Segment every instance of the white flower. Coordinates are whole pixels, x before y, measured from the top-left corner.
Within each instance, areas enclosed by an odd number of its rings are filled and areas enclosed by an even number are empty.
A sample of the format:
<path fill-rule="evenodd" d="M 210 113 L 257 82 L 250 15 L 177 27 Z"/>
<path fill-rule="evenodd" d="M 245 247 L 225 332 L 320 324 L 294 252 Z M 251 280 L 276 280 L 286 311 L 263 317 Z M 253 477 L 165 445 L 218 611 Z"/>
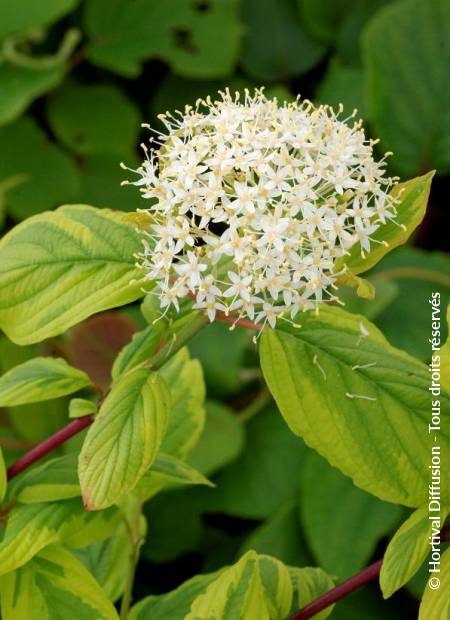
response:
<path fill-rule="evenodd" d="M 314 107 L 309 101 L 278 104 L 276 99 L 268 100 L 260 89 L 251 95 L 246 91 L 242 102 L 238 93 L 233 98 L 227 90 L 215 103 L 209 98 L 172 116 L 169 112 L 160 117 L 167 131 L 158 135 L 159 150 L 144 148 L 147 158 L 137 171 L 139 178 L 133 182 L 152 203 L 145 211 L 149 217 L 140 263 L 148 279 L 157 281 L 156 291 L 166 312 L 171 305 L 178 309 L 180 297 L 189 295 L 195 298 L 195 307 L 204 310 L 212 322 L 218 310 L 274 327 L 279 319 L 292 321 L 299 312 L 316 308 L 321 302 L 337 298 L 332 294 L 337 276 L 335 262 L 357 244 L 363 256 L 377 240 L 373 236 L 380 224 L 396 218 L 396 201 L 388 194 L 396 180 L 385 176 L 385 160 L 374 161 L 372 149 L 374 142 L 367 140 L 359 122 L 351 124 L 328 106 Z"/>

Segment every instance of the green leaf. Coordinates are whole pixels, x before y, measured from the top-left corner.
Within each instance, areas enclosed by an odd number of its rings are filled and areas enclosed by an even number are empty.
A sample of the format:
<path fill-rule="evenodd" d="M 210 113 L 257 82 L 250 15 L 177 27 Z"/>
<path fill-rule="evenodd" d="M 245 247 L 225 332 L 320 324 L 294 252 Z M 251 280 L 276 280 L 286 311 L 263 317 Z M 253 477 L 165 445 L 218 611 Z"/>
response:
<path fill-rule="evenodd" d="M 292 605 L 290 613 L 294 613 L 330 590 L 334 587 L 334 582 L 328 574 L 320 568 L 313 568 L 309 567 L 301 568 L 288 567 L 292 583 L 293 590 Z M 329 606 L 324 610 L 314 616 L 315 620 L 324 620 L 333 612 L 333 606 Z"/>
<path fill-rule="evenodd" d="M 134 77 L 139 74 L 142 62 L 151 57 L 157 57 L 169 63 L 174 72 L 189 77 L 205 79 L 225 76 L 230 73 L 236 61 L 241 30 L 238 20 L 236 0 L 209 0 L 207 10 L 189 0 L 155 0 L 150 3 L 145 0 L 137 0 L 131 5 L 125 0 L 114 0 L 113 8 L 108 0 L 91 0 L 85 11 L 85 28 L 91 40 L 87 49 L 90 61 L 98 65 L 128 77 Z"/>
<path fill-rule="evenodd" d="M 0 7 L 0 39 L 2 39 L 8 34 L 39 27 L 47 26 L 59 19 L 74 8 L 78 3 L 79 0 L 48 0 L 44 3 L 37 3 L 33 0 L 19 0 L 21 1 L 10 5 L 2 3 Z"/>
<path fill-rule="evenodd" d="M 280 508 L 277 512 L 272 515 L 263 523 L 254 529 L 245 541 L 241 549 L 241 554 L 251 549 L 255 550 L 258 554 L 267 554 L 275 557 L 286 564 L 297 565 L 306 565 L 310 563 L 312 559 L 300 529 L 297 512 L 298 512 L 297 506 L 293 503 L 288 503 Z"/>
<path fill-rule="evenodd" d="M 167 424 L 169 405 L 169 396 L 164 382 L 158 374 L 145 369 L 137 369 L 125 375 L 115 383 L 102 405 L 97 416 L 88 431 L 79 459 L 79 476 L 85 507 L 89 510 L 98 510 L 111 505 L 134 488 L 141 477 L 152 464 L 160 448 Z"/>
<path fill-rule="evenodd" d="M 24 566 L 2 578 L 0 588 L 0 593 L 2 608 L 2 617 L 6 620 L 13 620 L 37 618 L 41 620 L 50 620 L 56 618 L 77 618 L 81 620 L 118 620 L 119 616 L 97 582 L 83 565 L 69 552 L 62 547 L 54 545 L 43 550 Z"/>
<path fill-rule="evenodd" d="M 43 401 L 70 394 L 90 385 L 90 379 L 83 371 L 72 367 L 62 358 L 39 357 L 30 360 L 10 370 L 0 378 L 0 407 L 5 407 Z"/>
<path fill-rule="evenodd" d="M 441 319 L 446 306 L 450 301 L 450 263 L 445 253 L 427 252 L 410 246 L 398 249 L 386 257 L 374 270 L 372 282 L 393 283 L 397 287 L 398 293 L 392 302 L 376 319 L 377 325 L 392 344 L 423 360 L 428 360 L 430 356 L 430 344 L 424 335 L 428 333 L 431 316 L 431 307 L 430 303 L 431 295 L 437 291 L 440 295 L 441 311 Z M 441 337 L 443 341 L 448 331 L 443 320 L 441 320 Z M 408 307 L 408 321 L 404 320 L 404 309 Z M 443 371 L 442 377 L 446 376 Z"/>
<path fill-rule="evenodd" d="M 141 331 L 134 334 L 131 341 L 120 351 L 114 362 L 112 369 L 112 376 L 113 380 L 117 380 L 122 375 L 138 366 L 144 362 L 149 360 L 151 356 L 155 351 L 161 340 L 163 330 L 163 326 L 159 327 L 157 323 L 148 327 Z"/>
<path fill-rule="evenodd" d="M 194 357 L 199 359 L 203 367 L 206 381 L 211 393 L 220 396 L 225 396 L 238 391 L 241 387 L 239 372 L 243 366 L 245 350 L 250 340 L 248 330 L 238 330 L 230 331 L 229 326 L 221 323 L 212 323 L 194 337 L 188 346 Z M 221 356 L 217 355 L 217 350 L 221 350 Z"/>
<path fill-rule="evenodd" d="M 430 511 L 428 504 L 417 509 L 400 527 L 390 542 L 385 553 L 380 575 L 380 584 L 384 598 L 387 598 L 408 582 L 416 573 L 425 560 L 430 550 L 430 536 L 438 537 L 441 529 L 450 510 L 446 509 Z"/>
<path fill-rule="evenodd" d="M 395 221 L 389 220 L 383 224 L 372 234 L 371 238 L 375 240 L 370 252 L 363 259 L 359 245 L 352 246 L 347 257 L 337 260 L 336 267 L 336 272 L 345 266 L 353 274 L 358 274 L 366 271 L 375 265 L 389 252 L 398 246 L 404 244 L 423 219 L 427 205 L 431 183 L 434 173 L 431 172 L 425 175 L 397 185 L 392 189 L 390 195 L 401 200 L 396 206 L 398 214 Z M 345 273 L 341 280 L 345 283 Z"/>
<path fill-rule="evenodd" d="M 165 364 L 160 371 L 170 390 L 172 406 L 170 410 L 167 429 L 161 448 L 163 452 L 182 459 L 186 456 L 197 442 L 205 424 L 205 413 L 203 405 L 205 394 L 205 388 L 203 378 L 202 368 L 198 361 L 190 359 L 188 350 L 183 348 Z"/>
<path fill-rule="evenodd" d="M 249 421 L 246 426 L 247 443 L 239 458 L 218 474 L 215 479 L 216 489 L 199 489 L 198 494 L 202 496 L 202 504 L 207 512 L 222 512 L 239 517 L 258 519 L 265 518 L 274 513 L 282 505 L 297 498 L 298 473 L 303 461 L 305 450 L 303 442 L 292 434 L 276 410 L 265 410 Z"/>
<path fill-rule="evenodd" d="M 7 482 L 6 467 L 1 446 L 0 448 L 0 503 L 2 502 L 5 496 L 7 487 Z"/>
<path fill-rule="evenodd" d="M 313 313 L 304 314 L 301 329 L 289 328 L 265 330 L 261 338 L 260 354 L 263 373 L 270 389 L 290 428 L 336 467 L 352 478 L 357 486 L 385 500 L 415 507 L 427 502 L 431 440 L 428 427 L 430 419 L 429 372 L 427 367 L 408 355 L 392 347 L 372 324 L 362 317 L 349 314 L 339 309 L 323 306 L 318 317 Z M 449 416 L 450 408 L 450 395 L 443 389 L 441 395 L 442 429 L 440 435 L 442 450 L 442 472 L 449 472 L 450 440 Z M 443 484 L 443 500 L 449 499 L 448 473 Z"/>
<path fill-rule="evenodd" d="M 263 620 L 281 620 L 286 617 L 291 606 L 292 596 L 292 586 L 288 570 L 282 563 L 268 556 L 259 556 L 253 551 L 249 551 L 234 565 L 224 570 L 193 602 L 185 620 L 199 620 L 204 617 L 213 620 L 227 620 L 233 618 L 257 618 Z"/>
<path fill-rule="evenodd" d="M 110 600 L 115 602 L 123 593 L 128 575 L 128 563 L 124 562 L 124 558 L 132 553 L 132 549 L 130 537 L 123 522 L 121 522 L 111 537 L 80 549 L 71 549 L 73 555 L 78 558 L 98 582 Z"/>
<path fill-rule="evenodd" d="M 419 610 L 419 615 L 418 620 L 447 620 L 450 613 L 450 548 L 447 548 L 441 557 L 441 568 L 439 576 L 440 584 L 438 589 L 433 589 L 428 585 L 426 586 Z"/>
<path fill-rule="evenodd" d="M 363 37 L 363 53 L 367 74 L 369 116 L 373 124 L 375 134 L 381 138 L 383 147 L 395 153 L 391 164 L 404 175 L 414 175 L 433 168 L 443 174 L 450 171 L 450 93 L 447 87 L 450 52 L 450 6 L 447 0 L 402 0 L 384 8 L 371 21 Z"/>
<path fill-rule="evenodd" d="M 198 575 L 188 580 L 175 590 L 163 595 L 146 597 L 134 606 L 130 614 L 129 620 L 184 620 L 190 609 L 192 603 L 198 595 L 205 591 L 209 584 L 215 580 L 220 572 L 203 575 Z"/>
<path fill-rule="evenodd" d="M 94 414 L 97 410 L 97 406 L 95 402 L 91 400 L 79 398 L 75 398 L 70 401 L 69 406 L 69 417 L 74 418 L 85 417 L 85 416 Z"/>
<path fill-rule="evenodd" d="M 359 4 L 353 0 L 335 0 L 331 3 L 326 0 L 298 0 L 299 5 L 302 18 L 306 26 L 311 33 L 320 40 L 327 44 L 333 43 L 343 20 L 347 17 L 349 10 L 353 8 L 355 4 Z"/>
<path fill-rule="evenodd" d="M 354 109 L 358 109 L 358 116 L 363 117 L 366 115 L 366 105 L 364 87 L 364 73 L 362 69 L 358 67 L 343 65 L 336 56 L 329 63 L 326 73 L 317 90 L 315 99 L 320 103 L 330 105 L 337 111 L 339 104 L 343 104 L 346 115 L 351 114 Z"/>
<path fill-rule="evenodd" d="M 0 242 L 0 326 L 13 341 L 19 344 L 30 344 L 60 333 L 94 313 L 130 302 L 142 296 L 141 285 L 137 280 L 141 272 L 136 268 L 134 255 L 140 248 L 140 239 L 134 228 L 125 221 L 123 215 L 106 210 L 96 210 L 88 205 L 63 206 L 56 211 L 42 214 L 30 218 L 6 234 Z"/>
<path fill-rule="evenodd" d="M 16 505 L 9 514 L 5 534 L 0 544 L 0 576 L 25 564 L 41 550 L 48 545 L 60 542 L 71 544 L 75 541 L 81 542 L 81 535 L 87 544 L 95 540 L 99 540 L 111 534 L 107 524 L 114 525 L 112 518 L 116 515 L 117 510 L 105 511 L 99 515 L 86 513 L 80 500 L 78 498 L 52 503 L 39 503 Z M 101 528 L 97 527 L 100 522 Z"/>
<path fill-rule="evenodd" d="M 310 451 L 302 469 L 300 488 L 300 514 L 302 529 L 318 564 L 328 572 L 342 579 L 348 577 L 362 569 L 369 561 L 379 542 L 399 521 L 403 513 L 401 507 L 383 502 L 354 486 L 351 480 L 332 467 L 316 453 Z M 327 536 L 322 535 L 327 530 Z M 354 537 L 357 530 L 358 536 Z"/>
<path fill-rule="evenodd" d="M 16 219 L 22 219 L 54 207 L 66 201 L 73 201 L 77 196 L 79 181 L 79 175 L 74 163 L 65 153 L 49 140 L 45 134 L 31 118 L 23 117 L 14 123 L 0 128 L 0 140 L 4 149 L 8 151 L 8 157 L 0 158 L 0 180 L 11 178 L 15 178 L 15 184 L 9 190 L 5 197 L 5 206 L 9 213 Z M 0 65 L 0 79 L 2 67 Z M 2 93 L 4 87 L 2 81 Z"/>
<path fill-rule="evenodd" d="M 247 34 L 244 45 L 242 61 L 245 70 L 253 77 L 259 80 L 283 80 L 292 76 L 304 73 L 311 69 L 320 61 L 326 50 L 321 44 L 314 40 L 302 26 L 298 18 L 295 1 L 291 0 L 243 0 L 243 15 L 247 28 Z"/>
<path fill-rule="evenodd" d="M 61 142 L 81 155 L 104 153 L 116 153 L 118 157 L 123 157 L 134 148 L 138 140 L 140 120 L 138 112 L 133 103 L 125 96 L 124 92 L 111 85 L 103 85 L 83 86 L 70 83 L 65 85 L 51 96 L 47 104 L 47 116 L 52 129 Z"/>
<path fill-rule="evenodd" d="M 447 309 L 447 330 L 448 334 L 449 334 L 445 343 L 441 348 L 440 352 L 441 370 L 441 379 L 446 389 L 450 392 L 450 329 L 450 303 Z"/>
<path fill-rule="evenodd" d="M 78 455 L 75 453 L 71 453 L 64 456 L 51 459 L 26 471 L 17 481 L 13 483 L 13 494 L 18 501 L 24 503 L 47 502 L 67 499 L 77 497 L 81 495 L 77 472 L 77 463 Z"/>
<path fill-rule="evenodd" d="M 198 485 L 215 486 L 199 472 L 185 463 L 167 454 L 159 453 L 149 470 L 145 473 L 139 481 L 135 489 L 135 494 L 139 496 L 144 502 L 164 488 L 169 488 L 181 485 Z"/>
<path fill-rule="evenodd" d="M 8 123 L 19 117 L 33 100 L 47 92 L 56 86 L 64 76 L 66 66 L 62 63 L 53 67 L 43 68 L 26 67 L 14 65 L 6 60 L 0 66 L 0 82 L 2 86 L 0 93 L 0 125 Z M 0 17 L 0 29 L 2 23 Z M 32 150 L 29 155 L 33 156 Z"/>
<path fill-rule="evenodd" d="M 198 441 L 189 454 L 188 463 L 206 475 L 210 475 L 223 468 L 237 458 L 242 451 L 245 441 L 244 426 L 238 419 L 235 413 L 217 401 L 206 401 L 206 423 Z"/>

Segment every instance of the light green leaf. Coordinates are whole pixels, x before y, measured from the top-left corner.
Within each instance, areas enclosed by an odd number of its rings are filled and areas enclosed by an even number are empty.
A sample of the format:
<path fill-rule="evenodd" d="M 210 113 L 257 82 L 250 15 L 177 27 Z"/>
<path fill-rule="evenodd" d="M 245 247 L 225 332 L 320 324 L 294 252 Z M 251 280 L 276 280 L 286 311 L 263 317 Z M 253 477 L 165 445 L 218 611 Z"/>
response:
<path fill-rule="evenodd" d="M 91 0 L 85 11 L 85 27 L 91 39 L 87 49 L 90 61 L 98 65 L 128 77 L 136 77 L 139 73 L 142 62 L 151 57 L 157 57 L 168 62 L 175 72 L 185 76 L 204 79 L 225 76 L 230 73 L 237 58 L 239 40 L 242 29 L 238 21 L 237 0 L 210 0 L 206 11 L 189 0 L 155 0 L 150 3 L 145 0 L 137 0 L 131 5 L 125 0 L 115 0 L 113 12 L 108 0 Z"/>
<path fill-rule="evenodd" d="M 392 190 L 390 195 L 401 200 L 396 206 L 398 214 L 395 221 L 389 220 L 380 226 L 371 236 L 377 242 L 373 243 L 371 250 L 363 259 L 361 255 L 361 250 L 358 243 L 349 250 L 349 255 L 337 261 L 336 266 L 336 272 L 345 267 L 353 274 L 358 274 L 366 271 L 371 268 L 382 259 L 385 255 L 396 247 L 405 243 L 422 220 L 425 214 L 431 183 L 434 173 L 431 172 L 425 175 L 397 185 Z M 346 274 L 341 277 L 341 281 L 345 284 Z"/>
<path fill-rule="evenodd" d="M 214 620 L 229 620 L 236 618 L 257 618 L 263 620 L 283 620 L 287 615 L 291 607 L 292 597 L 292 586 L 288 570 L 282 563 L 268 556 L 259 556 L 253 551 L 249 551 L 233 566 L 226 569 L 209 585 L 204 593 L 199 595 L 193 602 L 185 620 L 199 620 L 203 618 Z"/>
<path fill-rule="evenodd" d="M 302 568 L 297 568 L 289 567 L 289 572 L 292 580 L 293 592 L 291 614 L 296 612 L 304 607 L 314 600 L 334 587 L 333 581 L 329 575 L 320 568 L 312 568 L 308 567 Z M 333 606 L 329 606 L 323 611 L 314 616 L 315 620 L 324 620 L 333 612 Z"/>
<path fill-rule="evenodd" d="M 43 26 L 47 26 L 57 20 L 70 11 L 77 5 L 79 0 L 48 0 L 44 3 L 37 3 L 33 0 L 20 0 L 19 2 L 2 4 L 0 6 L 0 39 L 8 34 Z"/>
<path fill-rule="evenodd" d="M 166 454 L 159 453 L 149 470 L 142 476 L 135 489 L 135 492 L 144 502 L 164 488 L 170 488 L 181 485 L 198 485 L 215 486 L 198 471 L 178 459 Z"/>
<path fill-rule="evenodd" d="M 75 452 L 64 456 L 51 459 L 26 471 L 18 480 L 13 483 L 13 495 L 19 502 L 24 503 L 47 502 L 67 499 L 77 497 L 81 495 L 77 472 L 77 462 L 78 456 Z"/>
<path fill-rule="evenodd" d="M 7 484 L 6 467 L 1 446 L 0 448 L 0 503 L 2 502 L 5 496 L 6 492 Z"/>
<path fill-rule="evenodd" d="M 5 206 L 8 212 L 17 220 L 23 219 L 59 205 L 63 202 L 68 202 L 76 200 L 79 184 L 79 176 L 78 171 L 72 159 L 50 140 L 44 132 L 31 118 L 24 117 L 11 124 L 0 128 L 0 141 L 3 147 L 8 153 L 8 157 L 0 158 L 0 180 L 13 178 L 14 182 L 5 197 Z M 5 86 L 2 81 L 2 93 Z M 0 79 L 2 69 L 0 64 Z"/>
<path fill-rule="evenodd" d="M 203 430 L 205 421 L 205 413 L 203 405 L 205 393 L 202 368 L 198 361 L 190 359 L 188 350 L 183 348 L 165 364 L 160 371 L 170 390 L 172 404 L 169 415 L 167 430 L 161 447 L 162 451 L 178 458 L 184 459 L 196 443 Z"/>
<path fill-rule="evenodd" d="M 0 544 L 0 576 L 16 569 L 27 562 L 46 546 L 58 542 L 66 542 L 70 545 L 72 539 L 79 534 L 89 533 L 84 539 L 93 542 L 92 538 L 99 540 L 111 534 L 110 529 L 106 526 L 108 522 L 114 526 L 113 518 L 117 512 L 114 508 L 107 512 L 103 512 L 98 520 L 98 516 L 84 512 L 81 501 L 77 498 L 53 503 L 39 503 L 16 505 L 9 514 L 5 534 Z M 93 524 L 101 522 L 102 528 L 93 535 Z"/>
<path fill-rule="evenodd" d="M 0 377 L 0 407 L 5 407 L 49 400 L 75 392 L 90 385 L 90 378 L 82 371 L 72 367 L 62 358 L 39 357 L 27 361 L 20 365 L 16 366 Z"/>
<path fill-rule="evenodd" d="M 88 431 L 79 459 L 79 476 L 85 507 L 89 510 L 98 510 L 111 505 L 126 493 L 132 490 L 145 472 L 152 464 L 160 448 L 167 424 L 169 405 L 169 397 L 165 383 L 157 373 L 152 373 L 145 369 L 137 369 L 120 378 L 113 387 L 100 408 L 99 413 Z"/>
<path fill-rule="evenodd" d="M 217 401 L 206 401 L 206 423 L 200 438 L 188 456 L 188 463 L 206 475 L 210 475 L 235 460 L 243 450 L 245 438 L 244 427 L 233 411 Z"/>
<path fill-rule="evenodd" d="M 427 584 L 421 603 L 419 610 L 419 615 L 418 620 L 447 620 L 450 614 L 450 548 L 447 548 L 441 557 L 441 570 L 439 576 L 440 585 L 438 589 L 433 589 Z"/>
<path fill-rule="evenodd" d="M 124 374 L 139 365 L 148 360 L 155 351 L 161 340 L 163 329 L 163 325 L 155 324 L 148 327 L 134 334 L 131 341 L 120 351 L 114 362 L 112 369 L 112 377 L 115 381 Z"/>
<path fill-rule="evenodd" d="M 77 618 L 81 620 L 118 620 L 119 616 L 98 583 L 84 566 L 69 552 L 62 547 L 54 545 L 43 550 L 24 566 L 2 578 L 0 588 L 3 620 L 13 620 L 37 618 L 41 620 L 50 620 L 54 618 Z"/>
<path fill-rule="evenodd" d="M 441 370 L 441 378 L 442 382 L 447 390 L 450 391 L 450 326 L 450 303 L 447 309 L 447 328 L 449 334 L 446 342 L 441 348 L 440 352 Z"/>
<path fill-rule="evenodd" d="M 293 432 L 299 435 L 331 463 L 353 479 L 356 485 L 388 501 L 416 507 L 427 501 L 431 444 L 428 426 L 430 418 L 429 373 L 427 367 L 408 355 L 392 347 L 372 324 L 363 318 L 332 307 L 323 307 L 318 317 L 313 313 L 305 314 L 300 329 L 289 328 L 265 330 L 261 338 L 260 354 L 263 373 L 282 413 Z M 440 438 L 442 449 L 442 471 L 447 472 L 443 481 L 443 501 L 449 499 L 448 473 L 450 469 L 450 396 L 444 389 L 441 395 L 442 427 Z"/>
<path fill-rule="evenodd" d="M 30 218 L 6 234 L 0 242 L 0 326 L 13 341 L 19 344 L 30 344 L 60 333 L 94 313 L 131 302 L 142 295 L 140 282 L 136 281 L 141 272 L 136 268 L 134 255 L 140 248 L 140 239 L 133 226 L 126 222 L 123 215 L 107 210 L 97 210 L 88 206 L 76 205 L 62 207 L 56 211 L 42 214 Z"/>
<path fill-rule="evenodd" d="M 7 61 L 4 61 L 0 66 L 0 82 L 2 85 L 0 92 L 0 125 L 8 123 L 19 117 L 33 100 L 55 87 L 63 77 L 65 72 L 65 65 L 62 63 L 53 67 L 43 68 L 37 68 L 17 66 Z M 0 29 L 2 23 L 0 17 Z M 3 7 L 8 5 L 2 4 Z"/>
<path fill-rule="evenodd" d="M 450 171 L 450 93 L 448 87 L 448 66 L 450 58 L 450 5 L 447 0 L 403 0 L 391 4 L 378 13 L 369 24 L 363 38 L 363 54 L 367 75 L 367 86 L 370 118 L 374 127 L 374 133 L 381 138 L 383 148 L 395 152 L 391 164 L 403 174 L 412 175 L 434 168 L 443 173 Z"/>
<path fill-rule="evenodd" d="M 47 105 L 47 114 L 51 127 L 61 142 L 80 154 L 116 153 L 118 157 L 122 157 L 130 151 L 136 144 L 138 139 L 140 120 L 137 109 L 121 90 L 111 85 L 81 86 L 69 83 L 54 93 L 50 98 Z"/>
<path fill-rule="evenodd" d="M 315 452 L 310 451 L 302 467 L 300 485 L 300 517 L 303 531 L 318 564 L 326 571 L 343 579 L 355 574 L 368 563 L 375 550 L 377 544 L 401 519 L 403 512 L 402 508 L 393 504 L 386 503 L 354 486 L 351 480 L 330 465 Z M 322 535 L 326 528 L 327 536 Z M 359 534 L 355 538 L 355 530 Z"/>
<path fill-rule="evenodd" d="M 95 402 L 90 400 L 79 398 L 75 398 L 70 401 L 69 406 L 69 417 L 74 418 L 85 417 L 85 416 L 94 414 L 97 410 L 97 406 Z"/>
<path fill-rule="evenodd" d="M 326 49 L 305 31 L 297 16 L 295 4 L 290 0 L 279 0 L 275 3 L 271 0 L 243 0 L 243 15 L 247 28 L 247 34 L 244 45 L 242 61 L 244 67 L 248 74 L 257 79 L 272 81 L 277 79 L 284 80 L 292 76 L 305 73 L 317 64 L 325 53 Z"/>
<path fill-rule="evenodd" d="M 408 582 L 416 573 L 425 560 L 430 550 L 430 536 L 439 537 L 439 533 L 449 512 L 448 508 L 431 512 L 428 504 L 419 508 L 402 524 L 390 542 L 385 553 L 380 574 L 380 584 L 384 598 L 387 598 Z"/>

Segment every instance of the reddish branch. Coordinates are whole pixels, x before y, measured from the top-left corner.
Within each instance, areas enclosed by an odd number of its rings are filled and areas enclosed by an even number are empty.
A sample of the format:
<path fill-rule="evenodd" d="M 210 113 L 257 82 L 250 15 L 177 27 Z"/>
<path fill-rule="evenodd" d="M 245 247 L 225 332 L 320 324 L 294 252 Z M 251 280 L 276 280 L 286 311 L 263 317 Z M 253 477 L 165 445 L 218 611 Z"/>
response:
<path fill-rule="evenodd" d="M 378 577 L 381 569 L 382 560 L 378 560 L 357 574 L 348 579 L 335 588 L 319 597 L 301 610 L 292 615 L 288 620 L 307 620 L 325 609 Z"/>
<path fill-rule="evenodd" d="M 10 466 L 7 471 L 7 478 L 10 480 L 46 455 L 89 426 L 93 420 L 93 416 L 86 416 L 74 420 L 37 445 L 21 457 Z"/>

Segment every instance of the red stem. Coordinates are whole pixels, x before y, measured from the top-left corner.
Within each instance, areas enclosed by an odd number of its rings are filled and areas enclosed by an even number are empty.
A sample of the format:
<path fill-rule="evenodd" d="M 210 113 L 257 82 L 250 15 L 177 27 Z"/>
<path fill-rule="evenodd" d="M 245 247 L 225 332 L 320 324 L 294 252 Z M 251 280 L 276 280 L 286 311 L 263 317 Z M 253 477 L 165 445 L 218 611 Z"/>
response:
<path fill-rule="evenodd" d="M 381 569 L 382 560 L 378 560 L 357 574 L 348 579 L 330 591 L 322 595 L 305 607 L 292 615 L 288 620 L 307 620 L 325 609 L 378 577 Z"/>
<path fill-rule="evenodd" d="M 7 477 L 9 481 L 34 463 L 53 450 L 64 443 L 69 439 L 89 426 L 93 420 L 93 416 L 86 416 L 84 417 L 75 419 L 26 453 L 11 465 L 7 471 Z"/>

